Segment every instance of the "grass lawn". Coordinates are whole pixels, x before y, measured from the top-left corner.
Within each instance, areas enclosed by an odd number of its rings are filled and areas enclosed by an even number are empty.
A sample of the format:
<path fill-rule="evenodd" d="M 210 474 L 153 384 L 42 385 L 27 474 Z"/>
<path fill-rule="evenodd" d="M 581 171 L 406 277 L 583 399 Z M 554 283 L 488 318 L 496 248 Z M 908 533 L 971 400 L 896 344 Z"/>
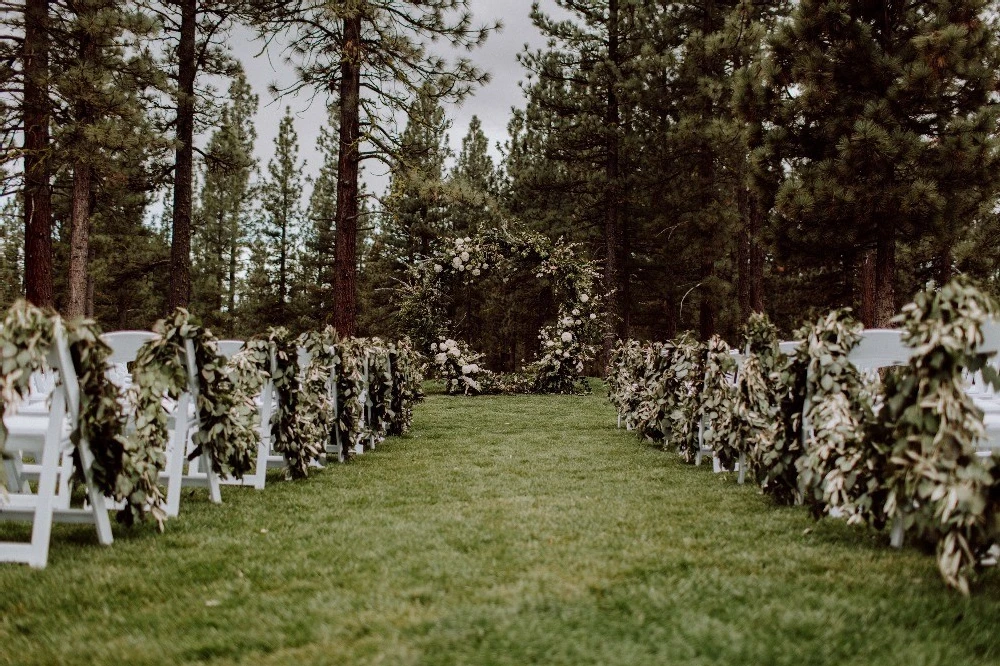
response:
<path fill-rule="evenodd" d="M 223 488 L 223 506 L 210 505 L 203 491 L 195 491 L 161 536 L 148 526 L 117 530 L 114 546 L 101 548 L 91 527 L 59 525 L 54 530 L 49 566 L 41 572 L 15 565 L 0 565 L 0 664 L 161 664 L 195 662 L 258 664 L 889 664 L 1000 664 L 1000 574 L 993 570 L 980 580 L 968 600 L 944 588 L 932 556 L 914 549 L 890 550 L 887 536 L 831 520 L 814 523 L 803 508 L 775 508 L 751 486 L 738 487 L 732 477 L 689 466 L 615 428 L 613 411 L 599 392 L 589 397 L 450 398 L 434 394 L 418 408 L 413 432 L 343 466 L 333 466 L 300 483 L 270 481 L 266 489 Z M 0 539 L 26 534 L 24 526 L 0 524 Z"/>

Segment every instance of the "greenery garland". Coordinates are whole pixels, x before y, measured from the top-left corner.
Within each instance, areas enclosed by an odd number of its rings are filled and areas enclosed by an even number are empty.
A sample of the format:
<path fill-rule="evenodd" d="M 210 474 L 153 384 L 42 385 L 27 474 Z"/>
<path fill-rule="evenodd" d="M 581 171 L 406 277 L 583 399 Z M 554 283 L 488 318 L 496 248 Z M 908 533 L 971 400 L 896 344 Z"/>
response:
<path fill-rule="evenodd" d="M 904 372 L 888 375 L 885 384 L 886 401 L 879 413 L 875 437 L 887 455 L 885 484 L 889 490 L 884 510 L 888 516 L 902 515 L 907 533 L 937 543 L 938 566 L 947 584 L 968 595 L 969 580 L 998 536 L 1000 485 L 1000 468 L 994 459 L 977 457 L 974 443 L 985 436 L 982 413 L 965 390 L 963 372 L 982 372 L 985 380 L 997 386 L 997 372 L 987 363 L 989 355 L 975 350 L 982 342 L 982 324 L 997 313 L 997 304 L 969 281 L 960 277 L 938 288 L 931 286 L 919 293 L 913 303 L 906 306 L 896 321 L 903 325 L 903 342 L 914 349 L 910 364 Z"/>
<path fill-rule="evenodd" d="M 222 476 L 240 478 L 252 469 L 257 448 L 253 428 L 249 426 L 249 415 L 255 407 L 236 390 L 227 368 L 227 360 L 218 353 L 215 337 L 208 330 L 191 322 L 189 312 L 179 307 L 171 318 L 157 321 L 152 330 L 160 336 L 149 341 L 140 348 L 133 368 L 134 401 L 141 416 L 136 419 L 136 435 L 157 443 L 157 447 L 165 451 L 167 417 L 161 408 L 157 411 L 162 395 L 176 400 L 185 389 L 194 392 L 194 404 L 198 419 L 198 428 L 192 435 L 193 451 L 188 455 L 191 460 L 205 452 L 215 472 Z M 189 340 L 194 350 L 194 367 L 197 374 L 197 387 L 189 386 L 186 348 Z"/>
<path fill-rule="evenodd" d="M 364 410 L 367 394 L 364 378 L 364 364 L 365 348 L 363 343 L 356 339 L 340 340 L 335 346 L 336 350 L 337 419 L 334 434 L 340 444 L 342 457 L 347 460 L 353 456 L 358 445 L 364 448 L 369 437 L 369 431 L 365 421 Z"/>
<path fill-rule="evenodd" d="M 704 356 L 704 379 L 697 407 L 697 416 L 702 428 L 702 446 L 711 450 L 721 457 L 726 454 L 727 447 L 722 446 L 729 441 L 735 405 L 735 386 L 734 382 L 737 364 L 727 343 L 720 336 L 713 336 L 706 345 Z M 719 460 L 725 468 L 730 469 L 737 460 L 730 457 Z"/>
<path fill-rule="evenodd" d="M 861 338 L 863 327 L 845 308 L 831 312 L 804 331 L 804 343 L 797 353 L 806 363 L 806 396 L 803 409 L 803 452 L 796 462 L 800 496 L 817 518 L 834 511 L 847 516 L 850 522 L 866 521 L 881 527 L 884 523 L 883 509 L 885 498 L 882 467 L 878 450 L 868 442 L 874 414 L 871 397 L 861 373 L 850 363 L 849 354 Z"/>
<path fill-rule="evenodd" d="M 409 339 L 405 338 L 390 345 L 388 350 L 392 377 L 391 382 L 392 388 L 390 402 L 391 419 L 388 429 L 388 435 L 402 435 L 409 431 L 412 425 L 414 405 L 423 398 L 422 387 L 423 380 L 419 356 L 412 347 Z"/>
<path fill-rule="evenodd" d="M 165 513 L 161 508 L 163 496 L 156 480 L 165 463 L 164 449 L 140 437 L 125 437 L 126 422 L 117 389 L 107 377 L 107 360 L 111 351 L 100 338 L 97 325 L 87 319 L 63 324 L 80 388 L 80 417 L 70 437 L 74 445 L 75 478 L 82 482 L 82 467 L 77 446 L 86 440 L 93 455 L 92 478 L 97 491 L 124 505 L 117 515 L 118 520 L 128 525 L 151 515 L 162 529 Z M 46 368 L 46 357 L 55 341 L 55 327 L 62 319 L 53 310 L 42 310 L 22 300 L 13 304 L 6 312 L 0 328 L 0 352 L 2 356 L 0 379 L 0 453 L 7 435 L 1 416 L 8 407 L 28 397 L 30 375 Z"/>

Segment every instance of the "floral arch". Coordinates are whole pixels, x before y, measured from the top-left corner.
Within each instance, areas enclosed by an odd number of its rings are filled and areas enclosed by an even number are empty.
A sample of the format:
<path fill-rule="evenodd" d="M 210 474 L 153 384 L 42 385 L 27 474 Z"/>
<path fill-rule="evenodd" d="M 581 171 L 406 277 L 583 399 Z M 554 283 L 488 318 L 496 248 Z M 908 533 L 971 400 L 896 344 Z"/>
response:
<path fill-rule="evenodd" d="M 400 292 L 399 315 L 418 348 L 429 354 L 446 383 L 447 393 L 454 394 L 513 392 L 574 393 L 586 390 L 583 372 L 585 364 L 594 358 L 601 327 L 600 299 L 594 292 L 599 276 L 595 262 L 580 257 L 574 244 L 554 242 L 542 234 L 505 225 L 480 231 L 473 237 L 444 239 L 432 254 L 411 267 L 410 281 Z M 539 331 L 539 352 L 521 375 L 502 375 L 481 367 L 482 354 L 475 351 L 467 342 L 455 339 L 453 323 L 446 313 L 458 286 L 471 283 L 491 274 L 505 281 L 525 268 L 537 278 L 549 280 L 557 310 L 556 320 Z"/>

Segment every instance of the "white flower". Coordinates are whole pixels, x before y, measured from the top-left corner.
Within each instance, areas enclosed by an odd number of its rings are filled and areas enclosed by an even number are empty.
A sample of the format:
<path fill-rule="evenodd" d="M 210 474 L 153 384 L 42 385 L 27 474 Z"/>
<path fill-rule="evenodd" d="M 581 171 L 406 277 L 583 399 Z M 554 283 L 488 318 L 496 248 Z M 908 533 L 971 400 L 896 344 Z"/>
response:
<path fill-rule="evenodd" d="M 447 358 L 447 354 L 442 352 L 435 355 L 435 362 L 439 364 L 443 364 L 446 362 Z"/>
<path fill-rule="evenodd" d="M 542 273 L 537 273 L 536 276 L 536 278 L 540 278 L 539 279 L 543 277 Z"/>
<path fill-rule="evenodd" d="M 589 300 L 589 295 L 585 294 L 584 294 L 580 296 L 580 301 L 583 303 L 587 303 Z"/>
<path fill-rule="evenodd" d="M 440 264 L 435 264 L 434 267 L 434 271 L 437 273 L 441 273 L 443 270 L 443 266 Z"/>
<path fill-rule="evenodd" d="M 596 319 L 597 315 L 595 313 L 591 313 L 589 316 L 591 320 Z"/>
<path fill-rule="evenodd" d="M 469 237 L 465 237 L 464 240 L 466 242 L 471 242 L 471 238 Z"/>
<path fill-rule="evenodd" d="M 563 342 L 567 342 L 567 343 L 572 341 L 573 337 L 572 333 L 568 331 L 562 333 L 561 338 Z"/>
<path fill-rule="evenodd" d="M 570 353 L 569 351 L 566 351 L 562 353 L 564 358 L 569 358 L 571 354 Z"/>
<path fill-rule="evenodd" d="M 462 261 L 460 257 L 457 256 L 452 259 L 452 265 L 456 268 L 460 268 L 462 265 Z"/>
<path fill-rule="evenodd" d="M 477 268 L 472 271 L 472 275 L 475 276 L 479 276 L 481 273 L 480 269 Z"/>
<path fill-rule="evenodd" d="M 555 345 L 555 342 L 551 340 L 546 341 L 546 345 L 547 347 L 551 347 Z"/>
<path fill-rule="evenodd" d="M 448 353 L 455 357 L 459 357 L 460 355 L 460 351 L 456 348 L 453 347 L 448 350 Z"/>
<path fill-rule="evenodd" d="M 485 270 L 489 268 L 488 264 L 487 263 L 483 263 L 482 265 L 482 269 Z"/>
<path fill-rule="evenodd" d="M 576 325 L 581 325 L 582 323 L 583 322 L 579 319 L 576 319 L 575 322 Z"/>
<path fill-rule="evenodd" d="M 562 319 L 560 323 L 564 326 L 568 327 L 573 325 L 574 321 L 572 318 L 568 317 Z"/>
<path fill-rule="evenodd" d="M 456 237 L 455 242 L 456 247 L 462 247 L 465 241 L 465 239 L 461 238 L 457 238 Z"/>
<path fill-rule="evenodd" d="M 462 366 L 462 373 L 465 375 L 469 375 L 474 373 L 475 372 L 474 367 L 472 364 L 467 364 Z"/>
<path fill-rule="evenodd" d="M 460 256 L 461 260 L 464 262 L 468 261 L 470 257 L 469 253 L 467 251 L 463 251 Z"/>
<path fill-rule="evenodd" d="M 465 271 L 465 267 L 464 265 L 460 265 L 459 264 L 458 269 L 460 272 Z"/>
<path fill-rule="evenodd" d="M 577 310 L 576 308 L 572 310 L 572 315 L 575 316 L 579 316 L 580 312 L 578 308 Z"/>
<path fill-rule="evenodd" d="M 430 347 L 431 351 L 437 351 L 438 347 L 437 343 L 431 343 Z"/>

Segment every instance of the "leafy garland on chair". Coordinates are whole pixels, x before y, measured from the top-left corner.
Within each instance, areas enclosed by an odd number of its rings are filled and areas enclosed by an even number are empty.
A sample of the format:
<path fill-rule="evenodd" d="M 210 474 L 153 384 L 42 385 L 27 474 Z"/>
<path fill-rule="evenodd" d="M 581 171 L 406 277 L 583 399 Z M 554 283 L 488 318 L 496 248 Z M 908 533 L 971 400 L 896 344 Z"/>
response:
<path fill-rule="evenodd" d="M 128 526 L 148 515 L 153 517 L 161 529 L 166 515 L 161 508 L 163 495 L 156 481 L 165 461 L 163 450 L 143 438 L 125 436 L 125 421 L 116 387 L 107 379 L 106 370 L 110 349 L 100 340 L 97 326 L 91 321 L 64 322 L 68 344 L 80 385 L 80 411 L 78 425 L 70 435 L 75 447 L 83 440 L 87 441 L 94 458 L 92 467 L 93 481 L 98 492 L 125 504 L 116 517 Z M 28 397 L 30 374 L 46 369 L 46 357 L 54 343 L 56 322 L 62 319 L 51 309 L 40 309 L 20 299 L 6 311 L 0 330 L 0 452 L 7 435 L 1 416 L 8 406 Z M 78 450 L 74 448 L 75 474 L 79 481 L 83 472 Z"/>
<path fill-rule="evenodd" d="M 423 379 L 420 359 L 407 337 L 390 345 L 388 351 L 391 370 L 391 384 L 392 388 L 390 400 L 391 419 L 388 428 L 388 435 L 402 435 L 409 431 L 412 425 L 414 405 L 423 398 L 422 387 Z"/>
<path fill-rule="evenodd" d="M 728 443 L 735 406 L 735 387 L 733 381 L 737 368 L 737 364 L 727 343 L 719 336 L 713 336 L 706 345 L 704 365 L 705 369 L 702 391 L 697 409 L 697 417 L 703 427 L 702 436 L 702 445 L 722 455 L 723 444 Z M 721 464 L 728 469 L 737 461 L 731 457 L 719 460 Z"/>
<path fill-rule="evenodd" d="M 938 567 L 947 584 L 968 595 L 970 579 L 988 549 L 997 541 L 1000 524 L 1000 468 L 994 458 L 980 458 L 975 451 L 975 441 L 984 437 L 983 413 L 964 389 L 963 371 L 982 372 L 985 380 L 995 386 L 999 383 L 996 371 L 987 363 L 989 355 L 975 350 L 982 341 L 982 325 L 999 311 L 994 301 L 965 278 L 957 278 L 939 288 L 930 287 L 919 293 L 894 321 L 903 325 L 903 342 L 915 350 L 905 371 L 887 376 L 885 384 L 886 401 L 878 416 L 876 440 L 888 456 L 885 482 L 889 493 L 884 509 L 888 517 L 901 512 L 907 533 L 937 543 Z"/>
<path fill-rule="evenodd" d="M 192 460 L 203 452 L 207 453 L 214 470 L 220 475 L 240 478 L 252 469 L 257 448 L 255 431 L 249 424 L 249 414 L 254 406 L 235 387 L 227 368 L 227 360 L 218 353 L 214 336 L 207 329 L 191 323 L 189 312 L 179 307 L 171 318 L 157 321 L 152 330 L 161 336 L 144 344 L 139 350 L 133 369 L 134 398 L 139 415 L 136 420 L 137 435 L 157 443 L 165 451 L 167 440 L 167 416 L 159 405 L 163 394 L 177 401 L 183 391 L 189 390 L 186 356 L 186 341 L 190 340 L 194 349 L 198 386 L 195 407 L 198 417 L 198 428 L 192 435 L 194 449 L 189 456 Z"/>
<path fill-rule="evenodd" d="M 811 327 L 805 329 L 804 342 L 798 353 L 804 355 L 806 364 L 806 400 L 803 412 L 803 452 L 796 462 L 799 490 L 803 501 L 817 518 L 835 510 L 847 515 L 849 522 L 869 522 L 881 527 L 884 523 L 882 508 L 885 502 L 884 471 L 877 448 L 868 442 L 874 415 L 870 393 L 861 374 L 849 360 L 849 354 L 861 338 L 863 325 L 851 316 L 849 309 L 837 309 L 821 318 Z"/>

